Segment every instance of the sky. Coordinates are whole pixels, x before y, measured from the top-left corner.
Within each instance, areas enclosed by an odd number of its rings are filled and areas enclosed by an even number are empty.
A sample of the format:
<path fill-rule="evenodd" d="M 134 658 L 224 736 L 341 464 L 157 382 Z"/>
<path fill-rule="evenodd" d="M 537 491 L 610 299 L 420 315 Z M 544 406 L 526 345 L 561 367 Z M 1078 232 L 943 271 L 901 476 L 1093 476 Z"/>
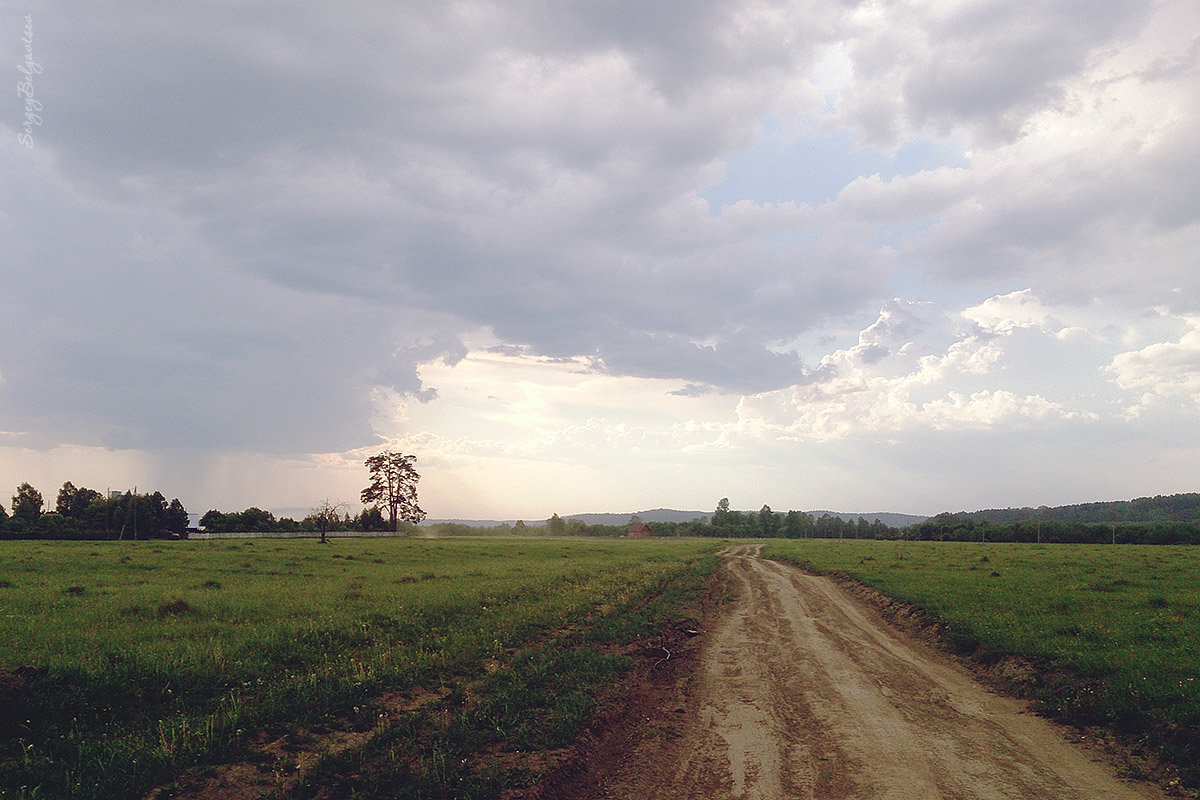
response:
<path fill-rule="evenodd" d="M 431 518 L 534 519 L 585 512 L 732 507 L 927 514 L 994 507 L 1056 505 L 1200 490 L 1200 13 L 1195 0 L 808 0 L 497 2 L 0 2 L 0 61 L 8 83 L 0 123 L 0 505 L 26 480 L 52 502 L 61 484 L 160 492 L 196 513 L 259 507 L 299 517 L 327 499 L 357 508 L 368 456 L 388 448 L 417 456 L 420 502 Z"/>

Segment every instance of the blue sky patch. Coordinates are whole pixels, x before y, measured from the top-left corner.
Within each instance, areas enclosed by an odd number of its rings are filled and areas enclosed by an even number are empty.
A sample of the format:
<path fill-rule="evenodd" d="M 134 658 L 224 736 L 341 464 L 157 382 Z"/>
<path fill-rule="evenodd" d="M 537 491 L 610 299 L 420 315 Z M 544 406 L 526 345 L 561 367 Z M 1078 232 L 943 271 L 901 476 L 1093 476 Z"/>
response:
<path fill-rule="evenodd" d="M 761 204 L 793 202 L 815 206 L 832 200 L 841 189 L 856 178 L 878 174 L 885 180 L 946 166 L 965 167 L 969 165 L 961 149 L 953 143 L 936 141 L 926 137 L 910 138 L 893 156 L 875 148 L 858 146 L 855 134 L 847 129 L 825 135 L 793 137 L 784 132 L 777 122 L 768 120 L 752 148 L 734 153 L 727 161 L 725 179 L 701 192 L 715 213 L 723 206 L 746 200 Z"/>

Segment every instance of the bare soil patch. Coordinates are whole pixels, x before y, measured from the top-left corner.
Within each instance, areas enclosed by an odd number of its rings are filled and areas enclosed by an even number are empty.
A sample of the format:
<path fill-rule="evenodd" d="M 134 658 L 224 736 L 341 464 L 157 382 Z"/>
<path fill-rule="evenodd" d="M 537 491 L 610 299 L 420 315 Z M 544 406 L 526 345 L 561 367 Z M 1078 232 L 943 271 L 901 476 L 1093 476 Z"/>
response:
<path fill-rule="evenodd" d="M 380 714 L 378 724 L 372 728 L 356 728 L 346 720 L 335 720 L 324 726 L 281 727 L 272 731 L 261 731 L 248 739 L 245 758 L 235 762 L 190 770 L 169 785 L 156 787 L 143 800 L 249 800 L 284 797 L 300 783 L 320 758 L 361 747 L 381 730 L 388 717 L 413 711 L 442 699 L 445 693 L 418 689 L 409 693 L 387 693 L 377 699 Z"/>
<path fill-rule="evenodd" d="M 578 798 L 703 798 L 713 800 L 793 798 L 919 800 L 1091 800 L 1159 800 L 1167 796 L 1156 784 L 1122 779 L 1111 762 L 1072 733 L 1033 714 L 1025 703 L 991 691 L 950 655 L 887 622 L 877 609 L 834 581 L 759 558 L 756 547 L 747 544 L 728 551 L 725 573 L 735 597 L 708 626 L 694 676 L 676 682 L 686 690 L 667 735 L 654 737 L 654 724 L 672 711 L 647 712 L 623 753 L 598 754 L 595 762 L 581 769 L 597 777 L 592 786 L 571 786 Z M 1029 666 L 1014 661 L 996 666 L 1017 682 L 1027 676 Z"/>
<path fill-rule="evenodd" d="M 635 662 L 626 679 L 608 696 L 601 699 L 586 731 L 537 786 L 506 796 L 505 800 L 568 800 L 604 797 L 606 788 L 618 772 L 627 773 L 634 781 L 626 798 L 642 797 L 635 785 L 638 774 L 652 784 L 664 777 L 654 766 L 669 763 L 675 758 L 688 724 L 706 630 L 691 620 L 666 627 L 656 639 L 641 642 L 629 651 Z M 730 578 L 723 569 L 709 584 L 698 615 L 702 620 L 716 619 L 729 598 Z"/>

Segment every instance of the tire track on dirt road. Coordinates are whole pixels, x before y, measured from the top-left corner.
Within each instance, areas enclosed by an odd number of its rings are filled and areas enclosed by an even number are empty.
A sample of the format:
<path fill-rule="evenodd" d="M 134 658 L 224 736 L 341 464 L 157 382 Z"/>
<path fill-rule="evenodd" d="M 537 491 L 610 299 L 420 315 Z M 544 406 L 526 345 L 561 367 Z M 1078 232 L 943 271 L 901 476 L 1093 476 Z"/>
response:
<path fill-rule="evenodd" d="M 684 724 L 666 752 L 666 762 L 649 763 L 635 751 L 603 790 L 603 797 L 716 800 L 816 798 L 827 800 L 1158 800 L 1166 796 L 1154 785 L 1121 781 L 1111 767 L 1065 739 L 1062 730 L 1031 713 L 1022 703 L 991 693 L 947 657 L 901 633 L 829 579 L 759 558 L 760 545 L 736 545 L 724 553 L 735 596 L 708 632 Z"/>

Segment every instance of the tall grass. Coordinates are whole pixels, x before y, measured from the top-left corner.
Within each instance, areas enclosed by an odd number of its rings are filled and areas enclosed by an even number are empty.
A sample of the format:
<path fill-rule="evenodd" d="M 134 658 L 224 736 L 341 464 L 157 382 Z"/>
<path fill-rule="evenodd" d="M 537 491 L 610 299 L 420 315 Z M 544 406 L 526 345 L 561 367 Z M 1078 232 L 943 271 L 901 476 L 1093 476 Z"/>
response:
<path fill-rule="evenodd" d="M 382 692 L 447 687 L 462 696 L 463 686 L 488 683 L 486 664 L 509 664 L 503 675 L 529 674 L 523 690 L 497 686 L 480 697 L 512 695 L 507 708 L 520 709 L 538 673 L 565 671 L 561 665 L 521 666 L 538 641 L 578 628 L 608 641 L 633 619 L 643 632 L 679 606 L 654 605 L 666 586 L 677 585 L 699 592 L 699 576 L 713 564 L 702 555 L 713 543 L 513 540 L 383 540 L 287 541 L 91 543 L 0 542 L 0 797 L 136 798 L 187 768 L 235 757 L 255 732 L 278 726 L 365 714 Z M 555 693 L 551 726 L 508 725 L 529 743 L 559 741 L 586 714 L 586 701 Z M 578 671 L 606 680 L 622 667 L 595 649 L 577 648 Z"/>

